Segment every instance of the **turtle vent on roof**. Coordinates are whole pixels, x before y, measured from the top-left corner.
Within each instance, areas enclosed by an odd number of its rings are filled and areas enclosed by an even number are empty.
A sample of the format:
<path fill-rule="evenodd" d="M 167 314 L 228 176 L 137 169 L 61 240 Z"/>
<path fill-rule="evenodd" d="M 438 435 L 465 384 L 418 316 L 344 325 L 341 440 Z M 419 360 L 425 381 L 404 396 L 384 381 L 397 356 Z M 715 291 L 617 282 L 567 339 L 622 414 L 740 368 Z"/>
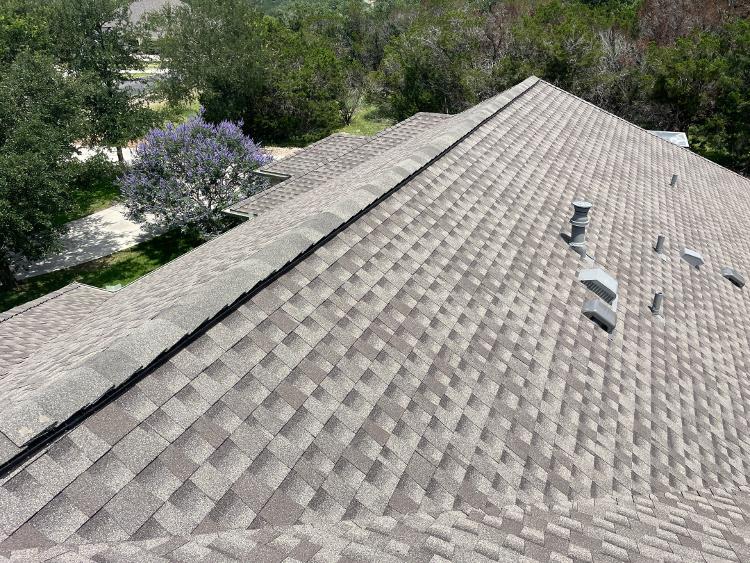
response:
<path fill-rule="evenodd" d="M 615 306 L 618 294 L 618 282 L 602 268 L 597 267 L 581 270 L 578 275 L 579 281 L 585 285 L 590 290 L 611 306 Z"/>
<path fill-rule="evenodd" d="M 737 287 L 742 288 L 745 284 L 745 280 L 743 276 L 738 272 L 732 268 L 728 267 L 723 267 L 721 270 L 721 274 L 730 281 Z"/>
<path fill-rule="evenodd" d="M 688 248 L 684 248 L 682 254 L 682 258 L 689 264 L 697 269 L 704 264 L 705 261 L 700 253 L 694 250 Z"/>

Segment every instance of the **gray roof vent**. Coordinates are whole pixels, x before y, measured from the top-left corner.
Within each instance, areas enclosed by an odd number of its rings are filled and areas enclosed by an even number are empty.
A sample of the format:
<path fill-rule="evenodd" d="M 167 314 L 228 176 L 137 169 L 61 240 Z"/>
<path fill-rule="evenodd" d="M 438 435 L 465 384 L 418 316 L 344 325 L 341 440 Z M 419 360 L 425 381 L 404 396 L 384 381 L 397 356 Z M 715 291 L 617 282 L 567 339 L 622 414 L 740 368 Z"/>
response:
<path fill-rule="evenodd" d="M 578 280 L 586 286 L 590 290 L 612 307 L 616 307 L 616 303 L 618 294 L 618 282 L 609 274 L 603 269 L 598 267 L 581 270 L 578 275 Z"/>
<path fill-rule="evenodd" d="M 684 248 L 682 254 L 682 258 L 692 266 L 697 269 L 704 264 L 705 261 L 700 253 L 694 250 L 688 248 Z"/>
<path fill-rule="evenodd" d="M 583 314 L 608 333 L 612 333 L 615 328 L 617 320 L 617 315 L 615 311 L 604 302 L 599 299 L 592 299 L 586 301 L 583 305 Z"/>
<path fill-rule="evenodd" d="M 657 291 L 654 295 L 652 304 L 650 308 L 654 315 L 662 315 L 663 303 L 664 298 L 662 291 Z"/>
<path fill-rule="evenodd" d="M 574 210 L 574 215 L 569 221 L 571 224 L 571 234 L 569 246 L 582 257 L 586 257 L 586 245 L 585 240 L 586 228 L 590 222 L 588 214 L 593 204 L 583 200 L 577 200 L 572 203 Z"/>
<path fill-rule="evenodd" d="M 722 267 L 721 272 L 722 276 L 726 278 L 733 283 L 736 287 L 742 288 L 745 284 L 745 280 L 743 276 L 738 272 L 732 268 L 728 267 Z"/>
<path fill-rule="evenodd" d="M 654 247 L 654 251 L 659 254 L 663 253 L 664 244 L 665 240 L 665 236 L 661 234 L 660 233 L 657 237 L 656 245 Z"/>

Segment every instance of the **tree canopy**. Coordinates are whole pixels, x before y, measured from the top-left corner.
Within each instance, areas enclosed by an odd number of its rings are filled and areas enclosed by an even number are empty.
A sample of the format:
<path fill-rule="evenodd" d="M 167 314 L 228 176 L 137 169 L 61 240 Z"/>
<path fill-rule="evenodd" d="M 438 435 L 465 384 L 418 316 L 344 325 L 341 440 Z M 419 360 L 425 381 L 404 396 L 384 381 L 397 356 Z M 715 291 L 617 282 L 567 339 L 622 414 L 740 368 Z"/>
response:
<path fill-rule="evenodd" d="M 343 67 L 327 37 L 303 31 L 294 31 L 276 19 L 263 14 L 245 0 L 229 0 L 219 3 L 206 0 L 195 0 L 190 7 L 177 8 L 166 24 L 166 33 L 159 46 L 164 66 L 169 72 L 165 90 L 173 100 L 185 99 L 197 91 L 207 119 L 217 122 L 225 119 L 242 120 L 246 131 L 267 141 L 308 142 L 326 135 L 340 123 L 340 98 L 346 91 Z"/>
<path fill-rule="evenodd" d="M 89 138 L 92 143 L 116 147 L 122 161 L 122 146 L 142 135 L 155 121 L 156 115 L 146 107 L 145 101 L 123 86 L 128 77 L 124 72 L 142 70 L 144 65 L 139 55 L 141 31 L 128 17 L 130 0 L 54 0 L 50 5 L 50 28 L 56 58 L 70 71 L 80 77 L 86 84 L 84 100 L 90 120 Z"/>
<path fill-rule="evenodd" d="M 80 90 L 56 69 L 51 58 L 47 56 L 24 51 L 1 70 L 0 77 L 0 285 L 6 287 L 14 285 L 11 263 L 41 257 L 54 247 L 61 228 L 57 219 L 70 203 L 65 192 L 69 173 L 68 164 L 73 153 L 72 144 L 85 128 L 80 108 Z"/>
<path fill-rule="evenodd" d="M 746 92 L 750 90 L 746 70 L 746 30 L 750 8 L 717 0 L 436 0 L 428 3 L 415 0 L 296 0 L 258 3 L 247 0 L 229 0 L 221 3 L 193 0 L 189 7 L 176 10 L 158 46 L 169 74 L 168 90 L 182 98 L 198 93 L 210 120 L 243 118 L 246 130 L 266 142 L 303 143 L 323 136 L 350 119 L 363 97 L 392 119 L 400 120 L 418 111 L 457 112 L 534 74 L 644 127 L 686 130 L 696 150 L 740 171 L 746 171 Z"/>

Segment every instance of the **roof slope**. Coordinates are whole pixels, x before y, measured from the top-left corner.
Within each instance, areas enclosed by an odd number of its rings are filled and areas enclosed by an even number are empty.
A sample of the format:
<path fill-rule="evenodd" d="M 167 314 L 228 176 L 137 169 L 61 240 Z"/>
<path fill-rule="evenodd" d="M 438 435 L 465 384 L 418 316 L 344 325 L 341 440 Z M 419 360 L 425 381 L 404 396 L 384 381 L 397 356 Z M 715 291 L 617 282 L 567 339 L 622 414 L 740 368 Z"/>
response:
<path fill-rule="evenodd" d="M 311 171 L 330 161 L 336 160 L 344 154 L 355 149 L 368 141 L 370 137 L 339 133 L 335 133 L 314 143 L 287 157 L 273 161 L 259 170 L 263 172 L 283 176 L 298 176 Z"/>
<path fill-rule="evenodd" d="M 72 283 L 66 287 L 4 312 L 0 312 L 0 379 L 13 366 L 31 355 L 46 343 L 62 333 L 111 296 L 110 292 L 94 287 L 76 283 Z"/>
<path fill-rule="evenodd" d="M 76 331 L 45 349 L 46 361 L 27 359 L 12 375 L 24 374 L 38 387 L 26 392 L 32 409 L 40 391 L 64 389 L 71 381 L 60 368 L 84 358 L 90 377 L 120 377 L 111 349 L 154 367 L 52 444 L 0 480 L 0 553 L 32 547 L 57 555 L 82 543 L 79 553 L 150 554 L 192 558 L 217 552 L 228 557 L 262 559 L 277 552 L 301 559 L 312 551 L 376 559 L 382 551 L 409 558 L 507 556 L 509 550 L 540 560 L 554 553 L 583 558 L 672 558 L 693 561 L 712 555 L 747 561 L 749 469 L 748 297 L 717 273 L 722 264 L 750 272 L 749 240 L 737 235 L 750 227 L 749 181 L 534 78 L 349 172 L 331 183 L 306 192 L 119 292 L 93 313 L 85 333 Z M 620 283 L 617 331 L 610 337 L 581 315 L 581 303 L 592 294 L 575 279 L 581 263 L 561 239 L 576 196 L 593 201 L 588 250 Z M 152 329 L 153 346 L 120 337 L 144 318 L 165 320 L 164 303 L 176 303 L 185 324 L 221 312 L 216 322 L 179 343 L 172 356 L 157 358 L 169 339 Z M 274 250 L 263 259 L 289 262 L 256 288 L 253 265 L 229 275 L 218 264 L 259 262 L 259 240 Z M 696 271 L 678 257 L 683 244 L 702 252 L 707 265 Z M 656 287 L 666 294 L 664 315 L 656 318 L 647 308 Z M 312 234 L 293 248 L 278 246 L 280 231 Z M 667 234 L 667 260 L 660 260 L 650 248 L 657 233 Z M 12 446 L 27 447 L 6 414 Z M 108 349 L 75 355 L 76 343 Z M 100 328 L 100 314 L 117 324 L 111 333 Z M 198 286 L 204 301 L 189 296 Z"/>
<path fill-rule="evenodd" d="M 245 215 L 256 216 L 316 187 L 331 181 L 342 174 L 395 147 L 412 140 L 418 135 L 430 130 L 450 116 L 446 114 L 426 113 L 418 113 L 413 116 L 388 128 L 372 137 L 365 137 L 342 134 L 334 134 L 311 145 L 300 152 L 264 167 L 262 171 L 272 175 L 290 176 L 290 178 L 238 203 L 231 208 L 232 212 Z"/>
<path fill-rule="evenodd" d="M 228 530 L 185 537 L 169 536 L 147 540 L 34 548 L 22 552 L 27 559 L 44 560 L 63 555 L 86 561 L 119 560 L 160 561 L 164 560 L 191 561 L 199 560 L 280 561 L 285 559 L 327 561 L 343 560 L 393 562 L 406 560 L 429 561 L 436 555 L 455 561 L 591 561 L 664 560 L 671 561 L 748 561 L 750 550 L 743 536 L 746 532 L 733 525 L 737 515 L 750 510 L 750 493 L 740 492 L 730 495 L 705 491 L 697 494 L 660 495 L 627 503 L 611 501 L 582 501 L 550 509 L 543 505 L 520 507 L 513 504 L 492 515 L 475 509 L 467 513 L 457 510 L 431 514 L 423 512 L 410 514 L 272 528 Z"/>

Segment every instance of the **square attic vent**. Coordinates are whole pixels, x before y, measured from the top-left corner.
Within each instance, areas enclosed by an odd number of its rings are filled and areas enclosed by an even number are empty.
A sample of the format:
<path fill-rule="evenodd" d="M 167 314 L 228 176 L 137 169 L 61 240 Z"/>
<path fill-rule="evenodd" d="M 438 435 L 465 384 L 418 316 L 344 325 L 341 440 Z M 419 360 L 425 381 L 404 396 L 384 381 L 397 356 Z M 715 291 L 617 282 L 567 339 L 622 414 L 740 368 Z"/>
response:
<path fill-rule="evenodd" d="M 581 270 L 578 275 L 578 280 L 609 305 L 615 307 L 618 295 L 618 282 L 609 274 L 603 269 L 598 267 Z"/>

